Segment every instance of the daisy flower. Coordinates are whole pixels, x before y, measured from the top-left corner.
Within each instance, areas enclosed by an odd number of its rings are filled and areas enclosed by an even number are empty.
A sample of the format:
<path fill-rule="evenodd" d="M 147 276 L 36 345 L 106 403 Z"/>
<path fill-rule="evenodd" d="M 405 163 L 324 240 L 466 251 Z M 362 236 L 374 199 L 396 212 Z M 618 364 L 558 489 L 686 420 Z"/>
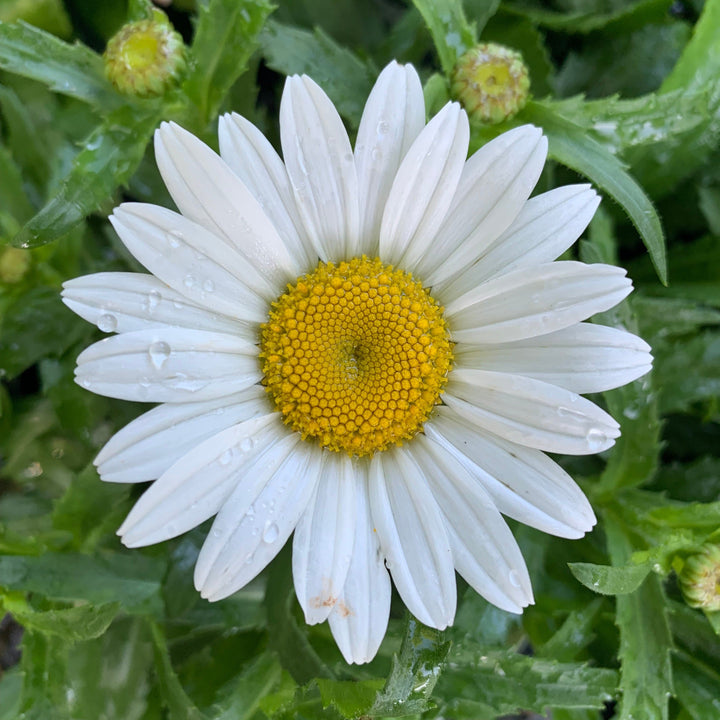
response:
<path fill-rule="evenodd" d="M 582 395 L 620 386 L 649 371 L 649 346 L 630 333 L 581 321 L 618 303 L 632 290 L 622 268 L 556 260 L 584 231 L 600 200 L 588 185 L 565 186 L 528 199 L 545 162 L 547 142 L 537 127 L 521 126 L 498 137 L 467 159 L 469 131 L 466 113 L 451 102 L 426 124 L 421 84 L 415 69 L 392 62 L 380 75 L 365 106 L 354 150 L 339 115 L 321 88 L 305 75 L 287 78 L 280 109 L 282 160 L 257 128 L 235 113 L 219 120 L 220 156 L 176 124 L 163 124 L 154 136 L 158 167 L 179 212 L 148 204 L 124 203 L 109 218 L 122 241 L 151 274 L 99 273 L 66 282 L 63 297 L 69 308 L 111 335 L 78 356 L 77 383 L 93 392 L 120 399 L 160 403 L 113 436 L 95 460 L 103 480 L 123 483 L 153 481 L 118 530 L 126 547 L 144 546 L 174 537 L 216 516 L 195 565 L 195 585 L 205 599 L 220 600 L 242 588 L 271 561 L 292 534 L 295 591 L 309 624 L 327 621 L 347 662 L 372 660 L 388 626 L 392 579 L 407 608 L 423 623 L 441 629 L 453 622 L 456 606 L 455 570 L 488 601 L 515 614 L 534 601 L 526 565 L 503 515 L 561 537 L 579 538 L 596 523 L 592 508 L 573 480 L 542 451 L 585 455 L 608 449 L 619 434 L 617 422 Z"/>

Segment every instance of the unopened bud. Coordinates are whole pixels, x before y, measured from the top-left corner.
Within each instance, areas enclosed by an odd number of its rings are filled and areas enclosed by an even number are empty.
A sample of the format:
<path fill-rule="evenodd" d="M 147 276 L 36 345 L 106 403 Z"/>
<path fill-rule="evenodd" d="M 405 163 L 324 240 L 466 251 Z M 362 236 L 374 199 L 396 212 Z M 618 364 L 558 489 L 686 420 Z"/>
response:
<path fill-rule="evenodd" d="M 24 276 L 30 267 L 31 261 L 30 252 L 23 249 L 8 246 L 0 250 L 0 281 L 6 284 L 13 284 L 19 282 Z"/>
<path fill-rule="evenodd" d="M 528 72 L 520 53 L 504 46 L 492 43 L 478 45 L 463 55 L 458 61 L 451 78 L 451 93 L 464 107 L 473 122 L 485 124 L 496 124 L 515 115 L 527 102 L 530 84 Z"/>
<path fill-rule="evenodd" d="M 686 601 L 689 606 L 711 611 L 720 611 L 720 545 L 710 544 L 704 546 L 699 554 L 688 557 L 679 575 L 680 586 Z"/>
<path fill-rule="evenodd" d="M 165 14 L 158 10 L 153 10 L 153 20 L 143 20 L 127 24 L 109 41 L 104 54 L 106 76 L 120 92 L 141 97 L 160 96 L 174 84 L 185 67 L 185 48 L 182 38 L 172 27 Z"/>

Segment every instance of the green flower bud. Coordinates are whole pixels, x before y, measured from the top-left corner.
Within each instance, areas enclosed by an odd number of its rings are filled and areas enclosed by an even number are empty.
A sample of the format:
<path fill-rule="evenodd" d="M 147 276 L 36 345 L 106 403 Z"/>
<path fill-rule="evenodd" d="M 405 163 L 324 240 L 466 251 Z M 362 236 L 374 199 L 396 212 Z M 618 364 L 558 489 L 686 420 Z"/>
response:
<path fill-rule="evenodd" d="M 687 604 L 692 607 L 701 608 L 708 611 L 720 611 L 720 545 L 713 544 L 704 546 L 699 554 L 688 557 L 679 575 L 680 586 Z"/>
<path fill-rule="evenodd" d="M 485 124 L 496 124 L 513 116 L 523 108 L 528 98 L 530 83 L 528 71 L 519 52 L 494 43 L 486 43 L 477 46 L 466 53 L 459 59 L 451 77 L 451 93 L 464 107 L 473 122 Z"/>
<path fill-rule="evenodd" d="M 22 249 L 8 246 L 0 250 L 0 282 L 7 284 L 11 284 L 18 283 L 24 276 L 30 267 L 31 261 L 30 252 Z"/>
<path fill-rule="evenodd" d="M 106 76 L 120 92 L 141 97 L 160 96 L 175 83 L 186 65 L 184 44 L 182 38 L 172 27 L 164 13 L 159 10 L 153 10 L 153 20 L 143 20 L 127 24 L 109 41 L 104 54 Z"/>

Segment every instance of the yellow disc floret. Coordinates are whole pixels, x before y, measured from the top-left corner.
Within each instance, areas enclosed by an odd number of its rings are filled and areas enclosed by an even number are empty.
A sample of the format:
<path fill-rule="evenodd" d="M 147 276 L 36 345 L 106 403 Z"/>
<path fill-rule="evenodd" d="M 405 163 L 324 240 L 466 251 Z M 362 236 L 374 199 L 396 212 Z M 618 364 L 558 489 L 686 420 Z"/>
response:
<path fill-rule="evenodd" d="M 268 321 L 262 326 L 261 351 L 265 385 L 288 424 L 306 439 L 315 438 L 325 448 L 354 455 L 369 455 L 410 438 L 420 430 L 440 398 L 452 361 L 451 343 L 441 308 L 414 277 L 379 261 L 361 257 L 337 265 L 321 262 L 314 271 L 300 278 L 272 306 Z"/>

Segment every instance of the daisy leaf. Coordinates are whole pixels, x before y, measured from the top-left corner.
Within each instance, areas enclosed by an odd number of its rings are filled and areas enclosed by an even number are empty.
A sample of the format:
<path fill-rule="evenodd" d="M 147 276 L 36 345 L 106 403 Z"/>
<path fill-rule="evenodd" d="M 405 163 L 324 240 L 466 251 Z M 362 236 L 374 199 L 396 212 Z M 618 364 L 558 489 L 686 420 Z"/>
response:
<path fill-rule="evenodd" d="M 442 69 L 447 76 L 451 73 L 459 57 L 473 47 L 477 42 L 477 32 L 475 26 L 467 21 L 462 3 L 458 0 L 413 0 L 414 5 L 422 15 L 432 36 Z"/>
<path fill-rule="evenodd" d="M 105 76 L 101 57 L 84 45 L 67 43 L 45 31 L 21 21 L 16 23 L 0 23 L 0 69 L 43 83 L 50 89 L 61 94 L 76 98 L 93 106 L 105 110 L 117 107 L 122 103 L 122 99 L 114 90 Z"/>
<path fill-rule="evenodd" d="M 573 575 L 587 588 L 602 595 L 624 595 L 634 592 L 649 574 L 651 568 L 648 564 L 636 565 L 628 565 L 620 567 L 598 565 L 590 563 L 570 563 L 569 567 Z"/>
<path fill-rule="evenodd" d="M 637 229 L 650 255 L 661 282 L 667 285 L 667 266 L 665 240 L 659 217 L 652 203 L 638 183 L 627 171 L 624 164 L 578 126 L 559 115 L 550 104 L 529 102 L 524 111 L 524 118 L 541 126 L 548 137 L 549 145 L 549 156 L 570 168 L 586 176 L 615 199 L 623 208 Z"/>

